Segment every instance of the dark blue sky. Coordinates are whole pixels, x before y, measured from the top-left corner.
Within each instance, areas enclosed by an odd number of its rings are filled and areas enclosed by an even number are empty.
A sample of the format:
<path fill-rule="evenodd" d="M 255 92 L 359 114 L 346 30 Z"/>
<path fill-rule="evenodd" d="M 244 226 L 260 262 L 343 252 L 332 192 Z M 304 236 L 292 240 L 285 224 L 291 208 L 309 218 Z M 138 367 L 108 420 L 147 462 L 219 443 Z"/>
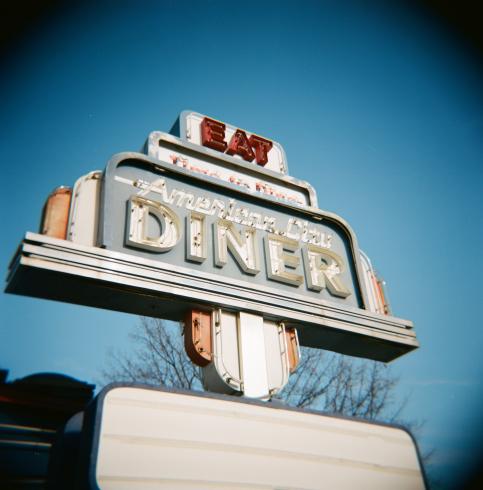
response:
<path fill-rule="evenodd" d="M 168 131 L 181 109 L 192 109 L 281 142 L 287 154 L 290 174 L 314 184 L 321 208 L 339 214 L 352 225 L 361 246 L 387 281 L 394 314 L 414 321 L 422 348 L 392 364 L 401 379 L 399 397 L 411 394 L 405 416 L 427 420 L 420 439 L 424 448 L 435 447 L 434 472 L 447 483 L 466 468 L 479 445 L 483 362 L 480 352 L 483 339 L 481 301 L 483 107 L 481 63 L 467 45 L 428 12 L 404 2 L 245 2 L 241 5 L 215 1 L 195 2 L 141 2 L 88 3 L 50 14 L 10 47 L 2 66 L 2 94 L 0 156 L 3 171 L 1 217 L 3 225 L 1 256 L 4 271 L 25 230 L 37 231 L 43 201 L 54 186 L 71 184 L 89 170 L 102 169 L 115 152 L 140 149 L 150 130 Z M 133 316 L 21 297 L 1 295 L 0 364 L 16 377 L 39 371 L 60 371 L 87 381 L 97 381 L 109 348 L 129 348 L 127 333 L 136 320 Z"/>

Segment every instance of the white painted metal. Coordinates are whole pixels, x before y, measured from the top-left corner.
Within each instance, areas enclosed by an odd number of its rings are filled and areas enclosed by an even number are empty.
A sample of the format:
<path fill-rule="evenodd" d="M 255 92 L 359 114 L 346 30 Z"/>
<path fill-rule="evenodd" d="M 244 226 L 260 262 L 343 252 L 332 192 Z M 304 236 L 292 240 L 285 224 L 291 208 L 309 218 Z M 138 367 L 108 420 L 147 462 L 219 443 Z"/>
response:
<path fill-rule="evenodd" d="M 371 268 L 370 262 L 366 254 L 360 252 L 360 260 L 362 272 L 362 277 L 365 287 L 367 295 L 367 309 L 373 312 L 377 312 L 377 306 L 375 294 L 371 277 Z"/>
<path fill-rule="evenodd" d="M 213 362 L 203 368 L 203 384 L 208 391 L 212 391 L 220 393 L 242 392 L 242 378 L 238 347 L 238 329 L 237 314 L 224 311 L 218 310 L 213 313 L 212 324 L 213 354 Z"/>
<path fill-rule="evenodd" d="M 239 338 L 239 352 L 242 370 L 243 388 L 244 395 L 250 398 L 266 398 L 270 397 L 267 370 L 271 368 L 267 364 L 265 349 L 264 325 L 262 316 L 244 312 L 240 312 L 238 316 Z M 278 348 L 278 339 L 275 340 Z"/>
<path fill-rule="evenodd" d="M 128 216 L 126 230 L 126 244 L 153 251 L 160 252 L 164 252 L 170 250 L 177 244 L 181 237 L 182 231 L 182 225 L 177 215 L 169 208 L 158 202 L 154 201 L 138 196 L 132 196 L 129 200 Z"/>
<path fill-rule="evenodd" d="M 281 199 L 303 205 L 308 205 L 306 193 L 292 189 L 282 183 L 268 182 L 264 180 L 258 175 L 254 176 L 238 170 L 229 168 L 224 168 L 219 161 L 207 158 L 200 154 L 196 156 L 187 152 L 178 151 L 158 145 L 153 154 L 157 159 L 167 162 L 171 162 L 175 165 L 184 168 L 193 172 L 211 176 L 211 177 L 228 182 L 250 191 L 264 194 L 277 196 Z"/>
<path fill-rule="evenodd" d="M 264 340 L 265 349 L 266 369 L 268 381 L 269 394 L 275 394 L 283 388 L 289 380 L 290 370 L 287 347 L 287 343 L 284 324 L 265 320 L 263 324 Z"/>
<path fill-rule="evenodd" d="M 99 211 L 100 194 L 102 171 L 93 171 L 84 176 L 80 177 L 76 182 L 73 191 L 69 219 L 67 235 L 67 239 L 71 241 L 82 245 L 97 246 L 98 217 Z"/>
<path fill-rule="evenodd" d="M 267 153 L 268 161 L 265 168 L 278 173 L 287 174 L 287 164 L 283 150 L 280 144 L 271 140 L 273 144 L 272 149 Z M 205 115 L 192 112 L 187 114 L 186 121 L 186 138 L 191 142 L 198 145 L 201 145 L 201 123 Z M 235 132 L 237 128 L 234 126 L 225 123 L 226 126 L 225 137 L 227 144 Z M 240 156 L 234 154 L 234 158 L 244 161 Z M 248 138 L 252 133 L 245 131 Z M 252 164 L 255 166 L 258 164 L 254 163 Z"/>
<path fill-rule="evenodd" d="M 117 387 L 106 393 L 99 417 L 94 443 L 92 475 L 101 490 L 141 490 L 156 489 L 209 490 L 319 490 L 323 489 L 352 490 L 419 490 L 425 487 L 417 452 L 413 439 L 404 429 L 305 412 L 186 394 L 173 393 L 129 387 Z"/>
<path fill-rule="evenodd" d="M 288 357 L 284 325 L 271 321 L 264 321 L 263 316 L 246 312 L 234 313 L 218 310 L 213 316 L 212 328 L 213 348 L 213 362 L 203 368 L 203 385 L 209 391 L 220 393 L 229 393 L 238 392 L 250 398 L 268 399 L 282 389 L 288 381 L 290 368 Z"/>
<path fill-rule="evenodd" d="M 201 213 L 192 210 L 186 222 L 186 260 L 202 263 L 208 257 L 208 244 L 206 220 L 206 216 Z"/>
<path fill-rule="evenodd" d="M 316 192 L 309 183 L 294 178 L 279 172 L 247 162 L 238 157 L 233 157 L 199 145 L 199 143 L 194 144 L 158 130 L 150 133 L 147 143 L 146 150 L 148 155 L 163 162 L 171 163 L 175 166 L 197 174 L 205 175 L 217 180 L 227 182 L 251 193 L 274 197 L 288 203 L 318 208 Z"/>

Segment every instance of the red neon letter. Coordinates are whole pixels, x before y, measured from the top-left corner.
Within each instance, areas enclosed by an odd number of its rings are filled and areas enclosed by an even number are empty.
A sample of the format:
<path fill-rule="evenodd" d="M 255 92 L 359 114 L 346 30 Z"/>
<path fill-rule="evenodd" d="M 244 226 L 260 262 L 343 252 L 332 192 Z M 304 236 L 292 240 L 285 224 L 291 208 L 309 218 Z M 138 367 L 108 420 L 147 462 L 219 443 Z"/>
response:
<path fill-rule="evenodd" d="M 224 152 L 227 146 L 227 144 L 224 139 L 225 137 L 225 124 L 205 117 L 201 123 L 201 139 L 202 145 L 219 151 Z"/>
<path fill-rule="evenodd" d="M 237 129 L 230 141 L 226 153 L 230 155 L 238 154 L 245 160 L 251 162 L 255 157 L 255 156 L 252 150 L 245 132 L 239 129 Z"/>
<path fill-rule="evenodd" d="M 249 139 L 249 143 L 255 150 L 256 161 L 258 165 L 264 166 L 268 161 L 268 153 L 274 144 L 270 141 L 255 135 L 251 135 Z"/>

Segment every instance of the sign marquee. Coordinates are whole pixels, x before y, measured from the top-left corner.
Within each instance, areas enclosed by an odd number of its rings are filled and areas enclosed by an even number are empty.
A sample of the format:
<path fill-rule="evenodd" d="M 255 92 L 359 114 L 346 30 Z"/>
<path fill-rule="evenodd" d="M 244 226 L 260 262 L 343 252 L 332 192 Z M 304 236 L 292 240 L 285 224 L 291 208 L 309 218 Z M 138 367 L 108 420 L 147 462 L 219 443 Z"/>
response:
<path fill-rule="evenodd" d="M 181 320 L 189 309 L 214 309 L 260 315 L 269 322 L 280 322 L 297 328 L 301 344 L 384 361 L 391 360 L 419 346 L 410 322 L 377 312 L 369 290 L 365 260 L 363 268 L 356 237 L 346 222 L 336 215 L 318 209 L 315 192 L 309 184 L 288 176 L 285 153 L 279 143 L 199 114 L 187 111 L 182 113 L 170 134 L 155 131 L 149 135 L 144 154 L 131 152 L 114 155 L 100 178 L 88 180 L 95 198 L 90 199 L 89 217 L 82 218 L 82 206 L 75 205 L 81 192 L 74 193 L 66 236 L 52 237 L 28 233 L 12 262 L 6 291 L 176 320 Z M 79 222 L 88 230 L 79 233 Z"/>
<path fill-rule="evenodd" d="M 198 271 L 221 275 L 226 279 L 242 280 L 262 286 L 276 288 L 288 296 L 296 293 L 325 298 L 355 307 L 362 306 L 361 291 L 356 279 L 357 274 L 350 243 L 354 240 L 350 233 L 333 218 L 293 209 L 285 209 L 281 206 L 248 198 L 226 188 L 200 190 L 199 183 L 194 182 L 189 172 L 160 163 L 153 170 L 149 164 L 138 159 L 125 159 L 118 163 L 109 163 L 104 179 L 103 212 L 101 217 L 102 245 L 105 249 L 131 253 L 144 258 L 173 264 L 192 263 L 191 267 Z"/>

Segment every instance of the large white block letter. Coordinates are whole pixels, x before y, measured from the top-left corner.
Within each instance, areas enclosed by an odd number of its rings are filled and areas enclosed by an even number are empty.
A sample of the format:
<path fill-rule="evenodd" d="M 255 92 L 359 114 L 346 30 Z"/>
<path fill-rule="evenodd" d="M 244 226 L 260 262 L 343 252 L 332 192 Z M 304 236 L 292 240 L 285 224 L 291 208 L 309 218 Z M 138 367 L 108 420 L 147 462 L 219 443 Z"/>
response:
<path fill-rule="evenodd" d="M 332 251 L 312 244 L 308 244 L 302 248 L 304 260 L 304 264 L 308 288 L 317 291 L 327 288 L 332 295 L 344 298 L 348 297 L 351 293 L 341 280 L 340 276 L 344 270 L 344 264 L 342 258 Z"/>
<path fill-rule="evenodd" d="M 299 247 L 299 241 L 286 237 L 273 234 L 269 234 L 265 239 L 265 246 L 267 274 L 270 279 L 297 286 L 303 283 L 303 275 L 297 274 L 296 270 L 300 262 L 300 258 L 285 252 L 295 252 Z M 291 268 L 293 271 L 287 270 L 287 267 Z"/>
<path fill-rule="evenodd" d="M 138 196 L 131 196 L 128 202 L 127 210 L 126 245 L 138 248 L 142 248 L 155 252 L 165 252 L 170 250 L 179 242 L 181 235 L 181 230 L 179 218 L 170 208 L 161 203 Z M 150 222 L 152 227 L 157 227 L 157 232 L 156 236 L 149 236 L 149 230 Z"/>
<path fill-rule="evenodd" d="M 242 227 L 242 231 L 238 232 L 233 222 L 219 218 L 214 224 L 215 236 L 215 265 L 222 268 L 227 262 L 228 250 L 229 250 L 243 271 L 248 274 L 255 275 L 260 271 L 260 263 L 258 249 L 256 229 L 246 227 Z"/>
<path fill-rule="evenodd" d="M 195 211 L 191 211 L 186 219 L 186 259 L 192 261 L 202 263 L 207 257 L 207 233 L 206 216 L 203 214 Z"/>

